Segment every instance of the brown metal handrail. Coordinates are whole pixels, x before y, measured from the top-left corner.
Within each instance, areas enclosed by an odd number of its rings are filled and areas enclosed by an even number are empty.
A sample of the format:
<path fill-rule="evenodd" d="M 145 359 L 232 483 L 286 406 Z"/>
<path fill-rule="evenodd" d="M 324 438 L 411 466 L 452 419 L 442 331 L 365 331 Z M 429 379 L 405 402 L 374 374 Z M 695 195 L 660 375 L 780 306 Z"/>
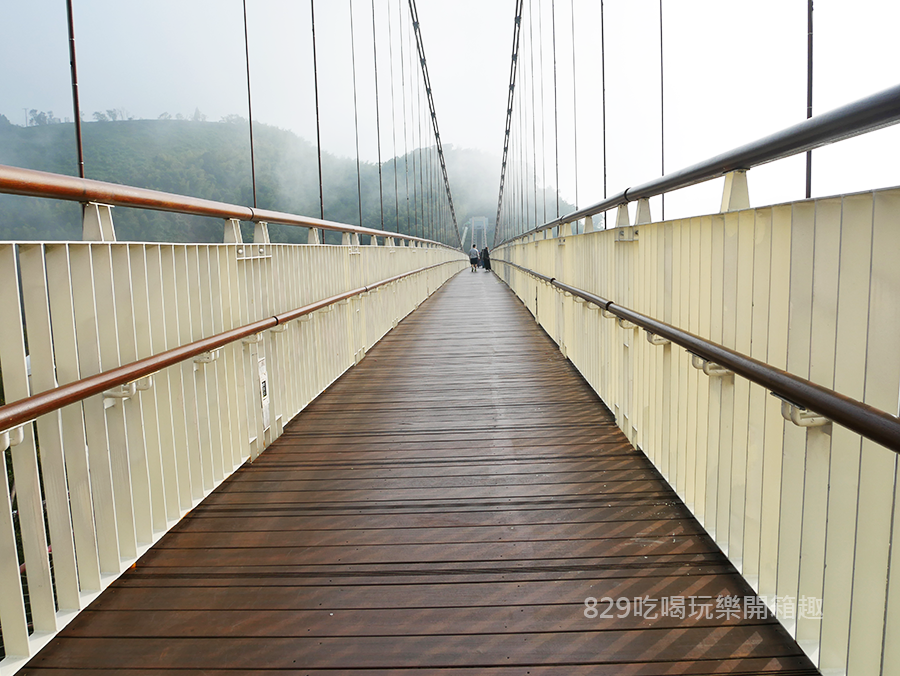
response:
<path fill-rule="evenodd" d="M 306 227 L 372 236 L 387 237 L 437 245 L 453 249 L 446 244 L 410 235 L 361 227 L 282 212 L 254 208 L 153 190 L 4 165 L 0 165 L 0 193 L 74 201 L 84 203 L 94 202 L 114 206 L 139 208 L 218 218 Z"/>
<path fill-rule="evenodd" d="M 492 258 L 493 262 L 504 263 L 595 305 L 656 335 L 677 344 L 706 361 L 723 367 L 766 388 L 778 397 L 794 405 L 816 413 L 900 454 L 900 418 L 795 375 L 640 313 L 588 292 L 502 259 Z"/>
<path fill-rule="evenodd" d="M 45 414 L 116 387 L 137 381 L 170 366 L 252 335 L 310 314 L 329 305 L 378 288 L 399 280 L 456 261 L 446 261 L 404 273 L 261 320 L 174 348 L 166 351 L 32 396 L 0 407 L 0 433 L 12 430 Z"/>

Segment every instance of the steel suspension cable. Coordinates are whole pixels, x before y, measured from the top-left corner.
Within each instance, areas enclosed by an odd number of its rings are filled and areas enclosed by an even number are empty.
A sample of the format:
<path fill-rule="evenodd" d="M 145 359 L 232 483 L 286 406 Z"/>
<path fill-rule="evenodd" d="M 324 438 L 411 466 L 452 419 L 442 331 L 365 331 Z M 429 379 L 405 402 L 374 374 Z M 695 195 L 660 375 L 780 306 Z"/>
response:
<path fill-rule="evenodd" d="M 560 212 L 559 158 L 559 141 L 558 118 L 558 91 L 557 68 L 556 34 L 555 9 L 555 0 L 551 0 L 552 36 L 553 66 L 554 108 L 554 131 L 555 153 L 555 181 L 556 203 L 556 217 L 559 218 Z"/>
<path fill-rule="evenodd" d="M 813 10 L 813 0 L 808 0 L 807 13 L 808 24 L 807 47 L 807 119 L 812 118 L 813 108 Z M 812 150 L 806 152 L 806 190 L 805 195 L 807 200 L 811 198 L 812 164 Z"/>
<path fill-rule="evenodd" d="M 665 155 L 664 153 L 665 145 L 664 141 L 665 137 L 664 133 L 665 129 L 664 122 L 664 72 L 663 68 L 664 64 L 663 51 L 663 21 L 662 0 L 659 0 L 659 17 L 660 39 L 660 96 L 661 128 L 661 176 L 665 176 Z M 665 220 L 665 193 L 661 194 L 661 208 L 662 220 Z"/>
<path fill-rule="evenodd" d="M 607 164 L 606 131 L 606 98 L 605 75 L 605 42 L 604 19 L 604 7 L 603 0 L 600 0 L 601 49 L 601 75 L 602 97 L 602 142 L 603 164 L 603 195 L 604 201 L 607 197 Z M 604 216 L 604 229 L 606 224 Z"/>
<path fill-rule="evenodd" d="M 516 0 L 513 40 L 510 72 L 504 140 L 504 144 L 498 200 L 497 212 L 495 220 L 495 237 L 493 247 L 499 240 L 499 234 L 504 201 L 504 194 L 508 161 L 509 146 L 511 130 L 516 80 L 523 0 Z M 504 220 L 504 228 L 508 227 Z"/>
<path fill-rule="evenodd" d="M 516 219 L 520 223 L 520 227 L 523 231 L 527 228 L 526 215 L 526 201 L 525 178 L 526 174 L 525 169 L 526 165 L 525 160 L 526 138 L 523 132 L 525 127 L 524 122 L 525 108 L 521 96 L 516 98 L 516 104 L 519 111 L 516 135 L 518 147 L 518 163 L 517 172 L 518 178 L 517 182 L 519 195 L 519 214 Z"/>
<path fill-rule="evenodd" d="M 416 96 L 418 84 L 418 76 L 413 81 L 412 49 L 411 45 L 412 37 L 408 31 L 407 37 L 410 42 L 408 45 L 408 53 L 410 61 L 410 83 L 411 87 L 410 94 L 411 144 L 412 164 L 413 206 L 414 232 L 418 237 L 421 225 L 418 208 L 419 206 L 419 189 L 417 181 L 417 173 L 418 161 L 417 150 L 419 146 L 417 142 L 416 131 L 418 127 L 418 112 L 416 108 Z M 415 81 L 415 88 L 412 87 Z"/>
<path fill-rule="evenodd" d="M 383 172 L 381 146 L 380 115 L 378 73 L 377 38 L 375 0 L 372 0 L 371 6 L 372 12 L 373 46 L 374 72 L 376 115 L 377 150 L 378 162 L 379 186 L 381 229 L 384 230 L 384 207 L 383 184 Z"/>
<path fill-rule="evenodd" d="M 80 178 L 85 178 L 84 155 L 81 122 L 81 111 L 79 99 L 79 94 L 74 27 L 74 13 L 72 0 L 67 0 L 66 4 L 67 14 L 68 42 L 70 62 L 70 75 L 74 116 L 74 124 L 76 143 L 78 174 Z"/>
<path fill-rule="evenodd" d="M 434 147 L 429 138 L 429 144 L 426 155 L 428 168 L 426 173 L 428 180 L 428 206 L 430 235 L 430 239 L 434 239 L 435 231 L 435 202 L 433 181 L 434 177 L 434 160 L 433 151 Z"/>
<path fill-rule="evenodd" d="M 534 24 L 532 8 L 532 0 L 529 0 L 529 12 L 528 16 L 529 30 L 530 83 L 531 97 L 532 129 L 532 163 L 533 183 L 534 205 L 534 225 L 536 226 L 538 220 L 537 213 L 537 188 L 538 188 L 536 160 L 536 121 L 535 98 L 534 73 L 534 57 L 533 30 Z"/>
<path fill-rule="evenodd" d="M 390 6 L 388 3 L 387 10 L 389 42 L 390 79 L 391 87 L 391 117 L 392 139 L 393 167 L 395 190 L 395 205 L 396 227 L 398 234 L 400 230 L 399 223 L 399 192 L 397 166 L 398 162 L 396 139 L 395 96 L 394 70 L 393 47 L 391 12 Z"/>
<path fill-rule="evenodd" d="M 443 151 L 437 118 L 433 99 L 432 88 L 428 71 L 423 42 L 415 0 L 409 0 L 410 10 L 417 41 L 417 45 L 424 85 L 429 106 L 433 129 L 444 181 L 444 185 L 454 227 L 460 247 L 462 248 L 462 239 L 460 235 L 448 175 L 445 158 Z"/>
<path fill-rule="evenodd" d="M 575 13 L 574 0 L 570 0 L 572 37 L 572 63 L 573 85 L 573 114 L 574 136 L 574 166 L 575 188 L 575 208 L 578 209 L 578 155 L 577 151 L 578 147 L 577 136 L 578 129 L 577 118 L 577 85 L 576 62 L 575 18 Z"/>
<path fill-rule="evenodd" d="M 538 0 L 538 13 L 539 21 L 538 25 L 539 37 L 538 41 L 539 53 L 539 63 L 541 98 L 541 137 L 542 141 L 541 145 L 542 151 L 542 187 L 543 221 L 547 222 L 546 201 L 547 194 L 546 171 L 546 157 L 545 126 L 544 113 L 545 109 L 544 86 L 543 38 L 543 21 L 542 0 Z"/>
<path fill-rule="evenodd" d="M 520 160 L 520 182 L 521 220 L 523 231 L 529 228 L 529 198 L 527 186 L 528 172 L 528 164 L 527 160 L 528 148 L 527 125 L 527 108 L 525 104 L 527 93 L 527 79 L 524 71 L 518 75 L 520 90 L 520 95 L 516 98 L 519 109 L 518 129 L 517 134 L 519 138 L 520 148 L 519 152 Z"/>
<path fill-rule="evenodd" d="M 320 219 L 325 220 L 324 211 L 323 181 L 322 162 L 321 129 L 320 118 L 319 93 L 317 67 L 317 51 L 316 46 L 315 23 L 314 0 L 310 0 L 312 37 L 312 50 L 315 100 L 316 122 L 316 138 L 318 165 L 319 195 L 320 203 Z"/>
<path fill-rule="evenodd" d="M 400 35 L 401 67 L 402 98 L 403 108 L 404 161 L 406 189 L 405 195 L 406 201 L 407 234 L 411 234 L 410 205 L 409 174 L 409 159 L 407 127 L 406 83 L 406 61 L 404 47 L 402 7 L 401 0 L 398 0 L 398 11 Z"/>
<path fill-rule="evenodd" d="M 246 0 L 243 0 L 243 21 L 245 44 L 245 56 L 247 85 L 248 107 L 251 171 L 253 202 L 254 209 L 257 207 L 257 196 L 255 166 L 255 159 L 253 129 L 252 102 L 250 73 L 248 29 L 247 20 Z"/>
<path fill-rule="evenodd" d="M 420 181 L 420 193 L 422 220 L 422 235 L 424 238 L 427 225 L 427 219 L 425 213 L 425 193 L 423 163 L 423 117 L 421 97 L 421 83 L 417 83 L 416 96 L 418 111 L 418 136 L 419 140 L 418 153 L 418 161 Z"/>
<path fill-rule="evenodd" d="M 348 0 L 350 15 L 351 58 L 353 89 L 354 115 L 356 146 L 356 159 L 358 186 L 358 195 L 359 225 L 363 227 L 362 209 L 361 178 L 359 146 L 358 112 L 357 97 L 357 88 L 355 58 L 355 44 L 353 14 L 352 0 Z"/>

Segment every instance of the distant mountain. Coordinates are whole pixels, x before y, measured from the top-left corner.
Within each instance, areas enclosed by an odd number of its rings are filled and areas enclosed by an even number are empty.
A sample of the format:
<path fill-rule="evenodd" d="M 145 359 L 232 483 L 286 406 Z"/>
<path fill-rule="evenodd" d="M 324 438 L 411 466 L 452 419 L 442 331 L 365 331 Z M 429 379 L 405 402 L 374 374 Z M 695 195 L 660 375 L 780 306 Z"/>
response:
<path fill-rule="evenodd" d="M 180 120 L 122 120 L 110 122 L 87 122 L 82 125 L 87 178 L 238 204 L 253 205 L 247 122 L 239 119 L 228 122 Z M 254 140 L 258 205 L 262 208 L 319 217 L 319 195 L 316 147 L 290 131 L 254 123 Z M 49 124 L 26 127 L 14 126 L 0 115 L 0 164 L 75 175 L 76 157 L 73 123 Z M 421 216 L 422 191 L 418 186 L 420 156 L 425 158 L 425 205 L 432 191 L 443 192 L 443 184 L 433 151 L 426 149 L 386 161 L 382 166 L 384 230 L 408 232 L 431 236 L 415 229 L 416 215 Z M 81 239 L 80 211 L 77 204 L 0 194 L 0 239 Z M 448 147 L 444 148 L 460 229 L 471 216 L 488 216 L 492 230 L 499 183 L 499 160 L 480 151 Z M 124 241 L 218 242 L 222 240 L 222 224 L 215 219 L 123 208 L 113 211 L 117 234 Z M 353 224 L 360 223 L 355 160 L 323 153 L 323 177 L 326 219 Z M 378 164 L 364 163 L 360 167 L 362 194 L 362 224 L 367 227 L 382 229 Z M 306 242 L 305 229 L 270 226 L 273 241 Z M 435 166 L 434 179 L 428 181 L 428 167 Z M 252 237 L 252 226 L 245 225 L 245 237 Z M 406 194 L 407 170 L 410 178 L 409 201 Z M 395 188 L 394 167 L 398 174 Z"/>

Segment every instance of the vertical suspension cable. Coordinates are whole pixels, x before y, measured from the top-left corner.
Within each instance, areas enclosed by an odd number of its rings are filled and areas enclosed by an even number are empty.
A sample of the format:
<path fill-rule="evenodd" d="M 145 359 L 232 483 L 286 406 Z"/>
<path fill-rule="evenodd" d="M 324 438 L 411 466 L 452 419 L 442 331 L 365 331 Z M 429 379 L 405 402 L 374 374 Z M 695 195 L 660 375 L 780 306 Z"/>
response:
<path fill-rule="evenodd" d="M 410 112 L 411 128 L 410 130 L 411 138 L 412 172 L 414 233 L 418 237 L 421 228 L 418 208 L 419 191 L 417 183 L 417 167 L 418 165 L 416 132 L 418 120 L 418 114 L 416 108 L 416 95 L 418 84 L 418 76 L 413 81 L 413 75 L 414 71 L 412 58 L 411 36 L 408 31 L 407 36 L 410 41 L 408 45 L 410 76 Z"/>
<path fill-rule="evenodd" d="M 813 104 L 813 0 L 808 0 L 807 16 L 808 20 L 807 69 L 807 119 L 812 118 Z M 806 152 L 806 199 L 811 199 L 811 181 L 812 159 L 812 150 Z"/>
<path fill-rule="evenodd" d="M 85 178 L 84 160 L 79 96 L 74 27 L 74 17 L 72 0 L 67 0 L 67 17 L 68 39 L 70 62 L 70 71 L 74 117 L 74 126 L 76 137 L 78 173 L 80 178 Z"/>
<path fill-rule="evenodd" d="M 429 145 L 427 154 L 428 168 L 427 172 L 428 182 L 428 194 L 430 233 L 430 239 L 435 239 L 435 222 L 436 218 L 434 184 L 434 147 L 431 143 L 431 138 L 429 138 Z"/>
<path fill-rule="evenodd" d="M 399 234 L 400 229 L 399 200 L 398 171 L 398 161 L 396 139 L 395 96 L 394 71 L 393 46 L 391 12 L 390 4 L 388 4 L 387 9 L 389 40 L 389 48 L 391 95 L 391 118 L 392 138 L 393 168 L 395 188 L 395 204 L 396 230 Z"/>
<path fill-rule="evenodd" d="M 425 201 L 426 196 L 425 192 L 424 169 L 424 156 L 425 151 L 424 144 L 423 131 L 424 113 L 422 112 L 421 97 L 421 84 L 417 89 L 417 99 L 419 107 L 419 137 L 420 141 L 419 156 L 419 161 L 420 181 L 422 185 L 421 192 L 422 197 L 423 237 L 426 236 L 427 226 L 426 206 Z"/>
<path fill-rule="evenodd" d="M 421 83 L 417 90 L 417 99 L 420 111 L 419 116 L 419 133 L 420 145 L 419 154 L 420 158 L 419 165 L 421 188 L 421 205 L 423 221 L 423 237 L 427 237 L 428 223 L 427 193 L 425 179 L 426 173 L 425 166 L 427 158 L 427 153 L 426 140 L 423 127 L 424 123 L 424 114 L 421 103 Z"/>
<path fill-rule="evenodd" d="M 253 205 L 255 209 L 257 206 L 257 195 L 255 169 L 255 159 L 253 129 L 252 102 L 249 57 L 249 47 L 247 17 L 246 0 L 242 0 L 243 4 L 243 19 L 245 43 L 245 52 L 246 72 L 248 99 L 249 132 L 250 146 L 251 172 L 252 183 Z"/>
<path fill-rule="evenodd" d="M 402 7 L 401 0 L 398 0 L 398 10 L 400 37 L 402 94 L 403 112 L 404 160 L 406 187 L 406 204 L 407 234 L 411 234 L 410 205 L 409 174 L 409 158 L 407 128 L 406 84 L 406 59 L 404 55 L 404 45 Z"/>
<path fill-rule="evenodd" d="M 605 75 L 605 41 L 604 18 L 604 7 L 603 0 L 600 0 L 601 50 L 601 74 L 602 96 L 602 141 L 603 163 L 603 198 L 607 200 L 607 159 L 606 136 L 606 98 Z M 604 229 L 606 226 L 604 212 Z"/>
<path fill-rule="evenodd" d="M 525 125 L 524 120 L 525 112 L 525 108 L 522 97 L 520 96 L 515 100 L 519 110 L 518 121 L 516 133 L 518 148 L 518 166 L 517 170 L 518 178 L 517 182 L 519 194 L 519 211 L 518 220 L 520 224 L 520 233 L 524 232 L 528 229 L 527 224 L 527 193 L 525 188 L 526 170 L 525 154 L 526 148 L 526 137 L 524 133 Z"/>
<path fill-rule="evenodd" d="M 315 29 L 315 23 L 314 0 L 310 0 L 312 36 L 312 50 L 315 100 L 316 122 L 316 137 L 318 169 L 320 212 L 320 218 L 324 221 L 324 205 L 323 184 L 322 161 L 321 131 L 320 118 L 319 95 L 317 67 L 317 55 Z M 323 242 L 324 240 L 324 231 L 323 233 Z"/>
<path fill-rule="evenodd" d="M 539 50 L 539 65 L 541 97 L 541 116 L 542 182 L 543 223 L 547 221 L 546 200 L 547 195 L 546 166 L 545 119 L 544 118 L 545 105 L 544 90 L 544 73 L 543 50 L 543 19 L 542 0 L 538 0 L 538 13 L 539 21 L 538 26 L 539 38 L 538 42 Z"/>
<path fill-rule="evenodd" d="M 356 159 L 358 186 L 358 196 L 359 224 L 362 228 L 363 223 L 362 214 L 361 176 L 360 165 L 359 142 L 358 116 L 357 93 L 355 58 L 355 44 L 353 14 L 352 0 L 348 0 L 350 15 L 351 58 L 353 90 L 354 116 L 356 147 Z"/>
<path fill-rule="evenodd" d="M 527 188 L 528 168 L 527 155 L 528 147 L 527 126 L 527 108 L 526 104 L 527 88 L 526 73 L 523 65 L 522 71 L 517 74 L 519 93 L 517 100 L 519 106 L 518 125 L 519 150 L 520 174 L 519 180 L 520 188 L 520 207 L 523 232 L 528 230 L 528 192 Z M 524 2 L 523 4 L 523 15 L 524 13 Z"/>
<path fill-rule="evenodd" d="M 537 226 L 538 215 L 537 208 L 537 190 L 538 186 L 536 160 L 536 121 L 535 98 L 534 73 L 534 47 L 533 32 L 534 22 L 532 8 L 532 0 L 529 0 L 529 46 L 530 68 L 531 107 L 532 117 L 532 160 L 533 182 L 534 204 L 534 222 Z"/>
<path fill-rule="evenodd" d="M 663 23 L 662 0 L 659 0 L 659 17 L 660 39 L 660 100 L 661 122 L 661 176 L 665 174 L 665 156 L 664 151 L 665 147 L 664 124 L 664 75 L 663 66 L 664 62 L 663 53 Z M 661 193 L 661 204 L 662 220 L 665 221 L 665 193 Z"/>
<path fill-rule="evenodd" d="M 559 149 L 558 126 L 558 92 L 557 69 L 556 35 L 555 20 L 555 0 L 551 0 L 552 28 L 553 71 L 554 97 L 554 130 L 555 152 L 555 175 L 556 207 L 556 218 L 560 217 L 560 196 L 559 173 Z"/>
<path fill-rule="evenodd" d="M 380 112 L 378 78 L 377 37 L 376 24 L 376 19 L 375 0 L 372 0 L 371 4 L 372 12 L 373 44 L 374 72 L 376 115 L 377 148 L 378 162 L 379 188 L 381 229 L 384 230 L 384 208 L 383 185 L 383 175 L 381 145 L 380 122 Z"/>
<path fill-rule="evenodd" d="M 578 197 L 578 150 L 577 133 L 578 129 L 577 118 L 577 88 L 576 65 L 575 17 L 575 13 L 574 0 L 570 0 L 571 16 L 572 40 L 572 63 L 573 85 L 573 113 L 574 135 L 574 160 L 575 182 L 575 208 L 577 211 L 579 202 Z"/>

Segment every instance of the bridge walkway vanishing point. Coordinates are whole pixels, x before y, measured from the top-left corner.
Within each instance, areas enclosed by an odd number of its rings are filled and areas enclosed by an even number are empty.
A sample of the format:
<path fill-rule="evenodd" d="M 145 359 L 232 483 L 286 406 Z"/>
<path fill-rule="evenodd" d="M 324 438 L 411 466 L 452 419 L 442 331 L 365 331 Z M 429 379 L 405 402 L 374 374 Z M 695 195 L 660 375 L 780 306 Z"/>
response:
<path fill-rule="evenodd" d="M 148 674 L 178 670 L 259 672 L 276 669 L 308 674 L 357 670 L 374 673 L 432 670 L 444 674 L 607 674 L 818 673 L 774 618 L 745 618 L 750 589 L 648 461 L 631 447 L 602 403 L 506 287 L 493 275 L 465 271 L 450 281 L 305 410 L 261 457 L 229 478 L 30 661 L 21 674 L 70 673 L 103 669 Z M 717 618 L 717 599 L 737 596 L 742 612 Z M 662 606 L 676 607 L 684 596 L 686 617 L 660 616 Z M 711 620 L 692 613 L 691 602 L 709 604 Z M 597 597 L 596 614 L 584 602 Z"/>

